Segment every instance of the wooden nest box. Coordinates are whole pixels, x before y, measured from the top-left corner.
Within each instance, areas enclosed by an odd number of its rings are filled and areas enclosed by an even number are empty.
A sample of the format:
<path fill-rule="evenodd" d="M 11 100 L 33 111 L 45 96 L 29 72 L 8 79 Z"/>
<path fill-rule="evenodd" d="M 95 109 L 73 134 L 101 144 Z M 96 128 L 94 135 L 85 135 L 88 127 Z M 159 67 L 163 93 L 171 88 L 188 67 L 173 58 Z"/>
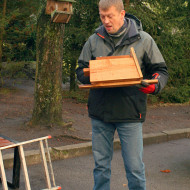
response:
<path fill-rule="evenodd" d="M 73 14 L 73 10 L 72 3 L 76 1 L 73 0 L 47 0 L 46 9 L 46 14 L 51 15 L 51 18 L 53 22 L 58 23 L 68 23 L 70 19 L 72 14 Z"/>
<path fill-rule="evenodd" d="M 148 86 L 150 84 L 154 84 L 158 83 L 158 79 L 147 80 L 143 80 L 143 76 L 133 47 L 130 50 L 130 55 L 115 56 L 101 57 L 97 57 L 96 60 L 90 60 L 89 63 L 89 68 L 85 68 L 83 69 L 84 73 L 85 76 L 89 76 L 91 84 L 79 85 L 79 88 L 85 89 L 86 88 L 107 88 L 120 87 L 138 85 Z"/>

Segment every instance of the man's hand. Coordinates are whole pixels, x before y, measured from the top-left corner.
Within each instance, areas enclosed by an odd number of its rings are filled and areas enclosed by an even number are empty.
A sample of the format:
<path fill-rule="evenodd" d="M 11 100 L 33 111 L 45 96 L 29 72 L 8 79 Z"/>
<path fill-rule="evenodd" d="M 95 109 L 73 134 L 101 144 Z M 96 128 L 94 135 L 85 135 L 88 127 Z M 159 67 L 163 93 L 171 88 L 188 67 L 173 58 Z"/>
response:
<path fill-rule="evenodd" d="M 147 87 L 141 87 L 139 90 L 144 93 L 147 94 L 149 94 L 154 93 L 155 89 L 155 84 L 150 84 L 152 85 L 148 85 Z"/>
<path fill-rule="evenodd" d="M 152 85 L 149 85 L 145 87 L 141 87 L 139 90 L 144 93 L 146 94 L 150 94 L 154 93 L 156 88 L 155 84 L 150 84 Z M 156 73 L 152 75 L 152 79 L 156 79 L 159 78 L 159 74 L 157 73 Z"/>

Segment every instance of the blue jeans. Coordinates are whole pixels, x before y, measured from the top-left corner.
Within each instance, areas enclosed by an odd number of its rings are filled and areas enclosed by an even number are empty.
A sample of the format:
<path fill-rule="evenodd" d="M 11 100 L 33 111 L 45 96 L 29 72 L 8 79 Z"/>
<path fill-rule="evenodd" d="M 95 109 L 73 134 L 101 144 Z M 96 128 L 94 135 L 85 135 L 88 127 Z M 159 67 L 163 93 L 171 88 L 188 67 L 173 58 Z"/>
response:
<path fill-rule="evenodd" d="M 142 124 L 143 123 L 106 123 L 100 120 L 92 119 L 92 149 L 95 162 L 95 166 L 93 174 L 94 174 L 94 186 L 93 190 L 110 190 L 111 165 L 111 162 L 113 154 L 113 143 L 115 130 L 117 130 L 120 139 L 122 151 L 122 155 L 124 163 L 126 174 L 128 180 L 128 184 L 129 190 L 146 190 L 146 184 L 144 164 L 142 160 L 143 150 Z"/>

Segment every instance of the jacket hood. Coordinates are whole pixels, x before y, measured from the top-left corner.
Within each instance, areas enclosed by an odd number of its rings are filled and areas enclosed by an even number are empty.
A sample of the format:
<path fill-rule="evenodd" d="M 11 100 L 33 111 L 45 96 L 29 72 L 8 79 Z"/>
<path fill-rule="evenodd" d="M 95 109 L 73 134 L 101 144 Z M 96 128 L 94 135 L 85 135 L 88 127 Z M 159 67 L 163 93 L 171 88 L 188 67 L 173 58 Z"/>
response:
<path fill-rule="evenodd" d="M 135 16 L 129 13 L 126 13 L 125 16 L 126 20 L 127 18 L 133 21 L 136 26 L 136 28 L 139 30 L 137 31 L 143 30 L 142 24 L 140 20 Z"/>

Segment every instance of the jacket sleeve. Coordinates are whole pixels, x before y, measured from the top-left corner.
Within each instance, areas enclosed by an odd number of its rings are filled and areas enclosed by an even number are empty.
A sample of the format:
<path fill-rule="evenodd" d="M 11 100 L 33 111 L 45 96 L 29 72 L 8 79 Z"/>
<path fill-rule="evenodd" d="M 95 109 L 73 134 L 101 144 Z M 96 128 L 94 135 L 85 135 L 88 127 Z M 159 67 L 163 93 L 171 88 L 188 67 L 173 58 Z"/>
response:
<path fill-rule="evenodd" d="M 169 73 L 168 75 L 168 73 L 166 64 L 162 55 L 155 42 L 152 38 L 152 37 L 148 35 L 149 37 L 149 38 L 144 46 L 144 52 L 143 63 L 145 67 L 145 73 L 144 78 L 146 75 L 146 78 L 152 79 L 154 74 L 156 74 L 157 77 L 158 75 L 158 84 L 156 84 L 156 88 L 154 93 L 152 94 L 156 94 L 160 92 L 164 87 L 167 83 Z"/>
<path fill-rule="evenodd" d="M 90 84 L 90 77 L 84 76 L 83 68 L 88 68 L 89 66 L 89 61 L 90 61 L 92 56 L 90 44 L 89 39 L 85 44 L 79 57 L 78 62 L 78 66 L 76 70 L 77 78 L 81 83 L 86 84 Z"/>

